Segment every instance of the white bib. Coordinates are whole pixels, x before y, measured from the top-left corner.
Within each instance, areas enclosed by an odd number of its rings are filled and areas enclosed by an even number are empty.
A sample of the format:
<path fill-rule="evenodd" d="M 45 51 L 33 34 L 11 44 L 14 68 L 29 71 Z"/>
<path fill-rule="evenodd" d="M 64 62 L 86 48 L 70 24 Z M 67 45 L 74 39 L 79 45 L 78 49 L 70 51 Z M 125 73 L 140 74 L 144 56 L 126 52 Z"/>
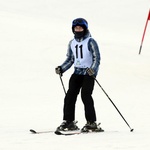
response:
<path fill-rule="evenodd" d="M 74 39 L 71 43 L 71 48 L 74 55 L 75 60 L 74 61 L 74 66 L 80 68 L 88 68 L 86 67 L 90 68 L 92 64 L 92 53 L 89 51 L 88 46 L 88 42 L 91 37 L 87 38 L 84 40 L 80 42 L 78 42 Z"/>

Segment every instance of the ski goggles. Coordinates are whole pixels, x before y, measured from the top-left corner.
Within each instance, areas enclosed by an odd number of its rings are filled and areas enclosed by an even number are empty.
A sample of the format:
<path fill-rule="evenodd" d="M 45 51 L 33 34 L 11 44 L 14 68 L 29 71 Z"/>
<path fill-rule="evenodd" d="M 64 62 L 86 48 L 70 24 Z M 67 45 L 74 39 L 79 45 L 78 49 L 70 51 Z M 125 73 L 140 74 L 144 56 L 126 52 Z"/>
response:
<path fill-rule="evenodd" d="M 88 24 L 84 19 L 80 18 L 73 20 L 72 25 L 73 26 L 81 25 L 82 26 L 86 26 L 86 28 L 88 28 Z"/>

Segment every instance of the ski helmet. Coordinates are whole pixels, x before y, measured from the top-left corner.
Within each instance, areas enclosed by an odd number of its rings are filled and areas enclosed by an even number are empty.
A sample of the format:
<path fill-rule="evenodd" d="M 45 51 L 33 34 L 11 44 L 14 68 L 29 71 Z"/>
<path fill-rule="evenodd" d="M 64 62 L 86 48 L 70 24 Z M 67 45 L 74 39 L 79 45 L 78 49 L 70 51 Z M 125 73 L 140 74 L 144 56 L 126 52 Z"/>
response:
<path fill-rule="evenodd" d="M 85 31 L 88 29 L 88 22 L 83 18 L 76 18 L 78 19 L 74 19 L 72 22 L 72 30 L 74 34 L 74 28 L 75 26 L 79 26 L 83 27 Z"/>

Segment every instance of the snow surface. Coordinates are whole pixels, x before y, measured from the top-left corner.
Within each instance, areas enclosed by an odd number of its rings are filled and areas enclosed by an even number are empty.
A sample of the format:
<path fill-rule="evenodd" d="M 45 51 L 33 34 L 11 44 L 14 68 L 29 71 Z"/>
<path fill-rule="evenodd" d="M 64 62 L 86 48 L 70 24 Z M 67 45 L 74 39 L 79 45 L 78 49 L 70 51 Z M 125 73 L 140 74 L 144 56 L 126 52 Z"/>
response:
<path fill-rule="evenodd" d="M 142 50 L 142 54 L 138 55 L 141 40 L 149 9 L 150 0 L 78 0 L 74 1 L 70 0 L 57 1 L 57 0 L 0 0 L 0 150 L 58 150 L 62 149 L 69 150 L 94 150 L 150 150 L 150 104 L 150 44 L 150 22 L 148 25 Z M 89 28 L 93 37 L 96 39 L 99 45 L 102 57 L 100 70 L 97 79 L 121 112 L 131 127 L 135 130 L 131 133 L 129 128 L 123 120 L 97 84 L 95 85 L 95 89 L 93 94 L 97 115 L 97 120 L 102 123 L 101 126 L 106 132 L 98 134 L 79 135 L 69 136 L 58 136 L 52 133 L 34 135 L 29 133 L 30 128 L 41 131 L 50 130 L 55 130 L 58 125 L 62 122 L 62 113 L 64 93 L 59 77 L 54 71 L 55 67 L 59 65 L 65 60 L 68 41 L 74 37 L 71 31 L 71 23 L 73 19 L 79 17 L 83 17 L 87 19 L 89 23 Z M 78 120 L 78 126 L 81 127 L 85 124 L 83 105 L 79 95 L 76 107 L 76 120 Z M 73 71 L 73 67 L 63 75 L 63 80 L 67 90 L 68 80 Z"/>

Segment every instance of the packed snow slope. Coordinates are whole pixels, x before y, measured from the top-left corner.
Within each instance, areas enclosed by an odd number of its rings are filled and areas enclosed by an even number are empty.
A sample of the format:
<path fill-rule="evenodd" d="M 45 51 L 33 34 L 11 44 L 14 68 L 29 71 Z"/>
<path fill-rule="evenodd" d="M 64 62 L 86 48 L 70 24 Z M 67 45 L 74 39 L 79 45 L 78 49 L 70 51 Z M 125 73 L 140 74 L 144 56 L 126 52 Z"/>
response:
<path fill-rule="evenodd" d="M 76 1 L 68 0 L 59 1 L 53 0 L 0 0 L 0 150 L 54 150 L 78 150 L 93 150 L 150 150 L 150 145 L 149 141 L 150 137 L 150 50 L 150 21 L 149 21 L 143 44 L 141 55 L 138 55 L 145 24 L 150 6 L 150 0 L 77 0 Z M 52 133 L 46 134 L 34 135 L 29 133 L 30 128 L 40 131 L 53 130 L 62 122 L 62 115 L 64 92 L 58 75 L 55 74 L 55 67 L 61 64 L 66 59 L 67 47 L 68 43 L 73 37 L 71 29 L 71 21 L 78 17 L 86 18 L 89 24 L 89 29 L 94 39 L 98 42 L 102 58 L 99 72 L 97 79 L 104 89 L 123 115 L 131 127 L 135 131 L 130 133 L 130 129 L 121 117 L 99 86 L 95 82 L 95 88 L 93 94 L 97 116 L 97 122 L 101 122 L 101 126 L 106 132 L 98 134 L 86 134 L 71 136 L 58 136 Z M 84 108 L 79 95 L 76 107 L 76 119 L 80 128 L 86 123 L 84 116 Z M 73 71 L 73 67 L 65 73 L 62 78 L 67 90 L 69 78 Z"/>

